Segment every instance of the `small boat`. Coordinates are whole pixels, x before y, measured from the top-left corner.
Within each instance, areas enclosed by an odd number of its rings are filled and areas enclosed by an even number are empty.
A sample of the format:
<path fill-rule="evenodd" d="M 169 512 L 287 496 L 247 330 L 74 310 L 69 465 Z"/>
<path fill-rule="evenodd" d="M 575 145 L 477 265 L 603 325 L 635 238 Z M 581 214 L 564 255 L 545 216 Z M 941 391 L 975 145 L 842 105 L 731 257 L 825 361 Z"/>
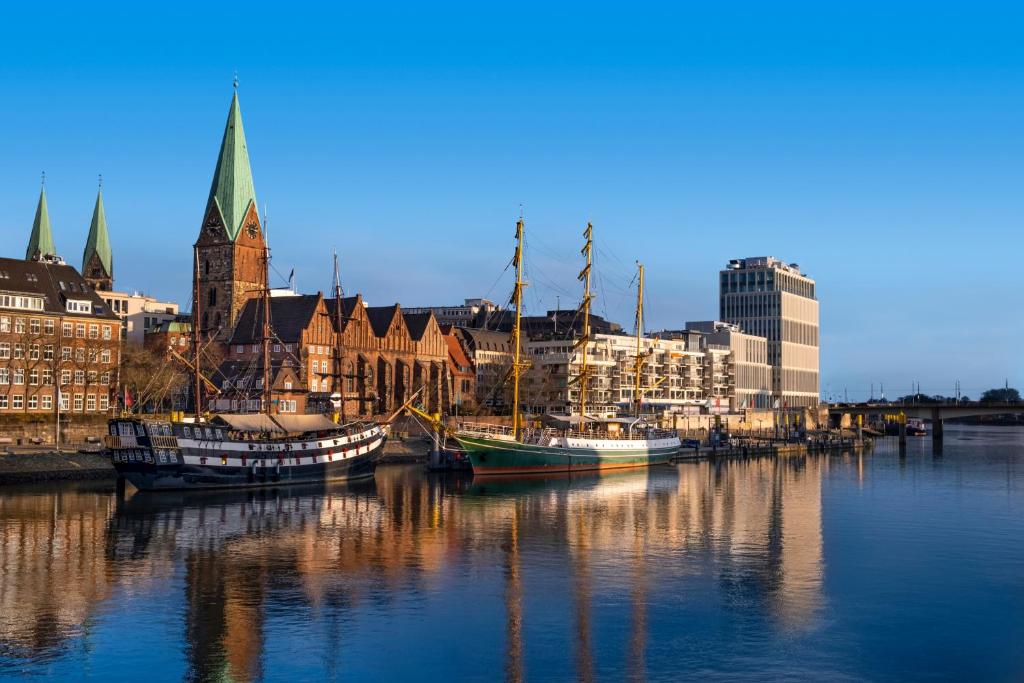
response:
<path fill-rule="evenodd" d="M 593 227 L 589 222 L 583 234 L 586 240 L 583 250 L 585 265 L 578 278 L 585 284 L 580 311 L 582 318 L 582 333 L 574 344 L 574 350 L 582 348 L 579 374 L 571 380 L 579 385 L 579 418 L 576 426 L 565 430 L 524 428 L 520 406 L 520 376 L 526 365 L 522 362 L 521 323 L 523 280 L 523 243 L 524 223 L 521 217 L 517 223 L 516 238 L 517 244 L 513 260 L 516 270 L 516 283 L 512 298 L 516 310 L 512 335 L 513 361 L 511 371 L 513 383 L 513 425 L 462 424 L 455 430 L 454 437 L 469 456 L 475 475 L 542 474 L 639 467 L 668 462 L 679 450 L 681 443 L 677 433 L 645 426 L 638 417 L 626 431 L 601 431 L 598 422 L 587 416 L 587 394 L 590 372 L 587 349 L 590 338 L 591 275 L 593 240 Z M 638 289 L 636 383 L 635 403 L 639 415 L 641 406 L 640 382 L 644 356 L 641 352 L 643 286 L 642 265 Z"/>

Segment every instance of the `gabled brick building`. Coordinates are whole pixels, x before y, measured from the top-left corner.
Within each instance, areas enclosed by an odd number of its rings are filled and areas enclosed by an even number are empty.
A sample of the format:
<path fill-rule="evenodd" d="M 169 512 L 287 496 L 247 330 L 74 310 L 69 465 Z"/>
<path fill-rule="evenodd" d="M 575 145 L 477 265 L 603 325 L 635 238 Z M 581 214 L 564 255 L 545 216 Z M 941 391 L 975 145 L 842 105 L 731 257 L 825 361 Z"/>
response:
<path fill-rule="evenodd" d="M 338 411 L 347 419 L 385 415 L 396 409 L 421 386 L 426 387 L 419 401 L 432 410 L 443 410 L 450 400 L 451 386 L 447 363 L 447 345 L 432 313 L 404 314 L 400 306 L 366 307 L 359 296 L 335 300 L 316 295 L 269 296 L 271 337 L 270 368 L 273 412 L 333 412 L 339 399 Z M 193 307 L 193 325 L 202 337 L 217 339 L 225 348 L 225 359 L 215 380 L 222 392 L 209 405 L 218 410 L 260 410 L 263 376 L 263 294 L 267 287 L 264 234 L 257 211 L 253 181 L 237 93 L 233 97 L 199 236 L 195 244 L 194 290 L 199 296 Z"/>

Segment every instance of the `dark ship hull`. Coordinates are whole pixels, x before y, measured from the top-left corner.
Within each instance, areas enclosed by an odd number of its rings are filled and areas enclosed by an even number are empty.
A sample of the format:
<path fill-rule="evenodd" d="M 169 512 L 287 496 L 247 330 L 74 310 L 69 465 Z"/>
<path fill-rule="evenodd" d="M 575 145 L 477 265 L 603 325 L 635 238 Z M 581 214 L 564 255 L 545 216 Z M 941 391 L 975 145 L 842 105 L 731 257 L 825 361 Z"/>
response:
<path fill-rule="evenodd" d="M 366 425 L 273 438 L 244 434 L 214 426 L 118 419 L 110 422 L 111 435 L 107 437 L 108 454 L 118 474 L 141 490 L 224 489 L 249 488 L 359 479 L 373 476 L 387 439 L 387 428 L 379 425 Z"/>

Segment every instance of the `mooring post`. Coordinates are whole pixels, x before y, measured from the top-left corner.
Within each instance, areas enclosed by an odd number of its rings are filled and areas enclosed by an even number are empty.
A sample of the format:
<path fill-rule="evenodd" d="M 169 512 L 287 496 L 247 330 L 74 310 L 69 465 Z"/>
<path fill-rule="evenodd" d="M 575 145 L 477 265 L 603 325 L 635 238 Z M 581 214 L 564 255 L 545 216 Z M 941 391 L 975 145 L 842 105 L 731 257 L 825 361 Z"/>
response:
<path fill-rule="evenodd" d="M 932 408 L 932 438 L 933 442 L 941 442 L 943 439 L 943 425 L 940 410 L 937 408 Z"/>
<path fill-rule="evenodd" d="M 907 421 L 905 413 L 901 412 L 898 416 L 898 426 L 899 444 L 901 449 L 905 449 L 907 442 Z"/>

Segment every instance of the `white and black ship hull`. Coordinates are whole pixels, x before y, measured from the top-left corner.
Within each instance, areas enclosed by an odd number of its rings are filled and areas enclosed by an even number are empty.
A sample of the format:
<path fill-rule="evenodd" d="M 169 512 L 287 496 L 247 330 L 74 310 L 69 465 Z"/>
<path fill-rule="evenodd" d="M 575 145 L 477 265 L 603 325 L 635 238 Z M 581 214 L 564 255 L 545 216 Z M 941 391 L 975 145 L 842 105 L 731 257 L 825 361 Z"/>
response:
<path fill-rule="evenodd" d="M 289 439 L 237 439 L 227 430 L 181 424 L 144 422 L 133 420 L 113 420 L 107 442 L 112 463 L 119 475 L 141 490 L 236 489 L 359 479 L 373 476 L 387 439 L 387 428 L 379 425 L 365 425 L 325 434 L 307 435 Z M 141 433 L 127 434 L 131 429 Z"/>

